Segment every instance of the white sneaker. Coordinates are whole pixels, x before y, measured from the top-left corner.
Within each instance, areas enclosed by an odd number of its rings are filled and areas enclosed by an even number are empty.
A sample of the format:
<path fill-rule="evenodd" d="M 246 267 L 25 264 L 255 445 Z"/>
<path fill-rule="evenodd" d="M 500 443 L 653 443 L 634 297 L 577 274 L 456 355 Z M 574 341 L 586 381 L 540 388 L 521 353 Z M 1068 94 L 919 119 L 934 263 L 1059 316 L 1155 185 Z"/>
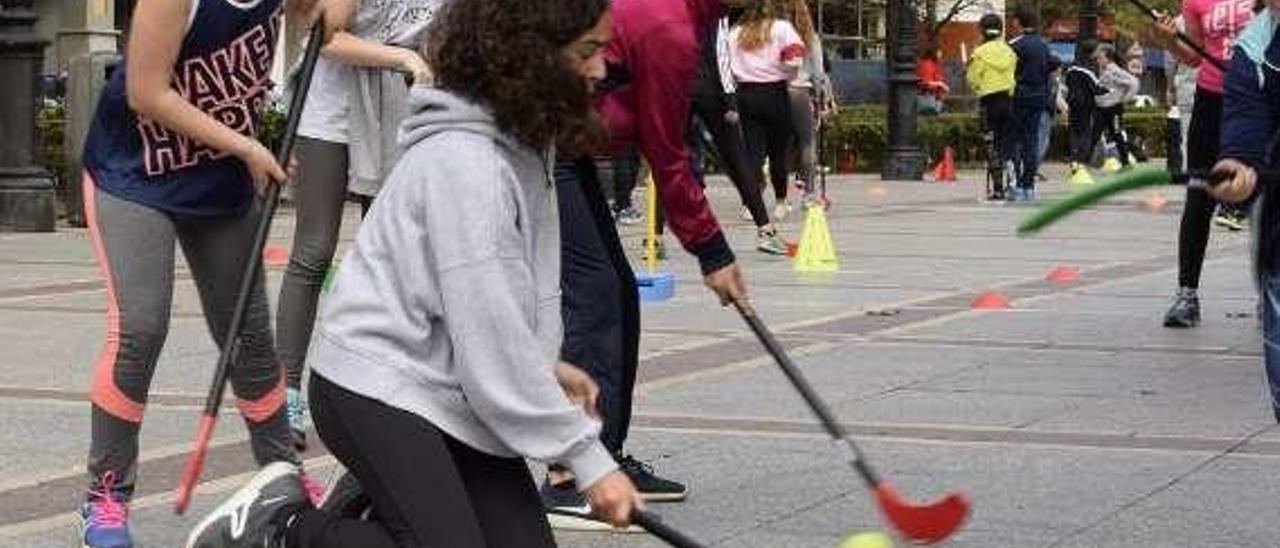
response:
<path fill-rule="evenodd" d="M 229 499 L 213 511 L 196 526 L 187 539 L 186 548 L 271 547 L 282 546 L 287 518 L 301 509 L 310 506 L 301 478 L 299 468 L 292 463 L 276 462 L 265 467 Z"/>

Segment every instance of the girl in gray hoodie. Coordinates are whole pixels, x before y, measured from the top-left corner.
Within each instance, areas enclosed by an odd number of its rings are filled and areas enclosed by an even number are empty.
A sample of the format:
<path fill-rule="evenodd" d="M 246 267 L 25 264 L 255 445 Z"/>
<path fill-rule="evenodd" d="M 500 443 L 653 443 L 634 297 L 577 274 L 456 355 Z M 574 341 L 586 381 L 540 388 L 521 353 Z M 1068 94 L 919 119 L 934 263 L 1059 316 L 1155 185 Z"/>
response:
<path fill-rule="evenodd" d="M 640 497 L 598 439 L 599 423 L 593 418 L 596 387 L 580 369 L 556 359 L 561 340 L 558 213 L 550 175 L 552 147 L 582 151 L 604 141 L 603 128 L 591 105 L 591 87 L 606 73 L 601 53 L 611 34 L 608 0 L 449 0 L 433 22 L 427 56 L 440 89 L 416 88 L 410 94 L 410 116 L 401 127 L 401 156 L 359 232 L 322 312 L 309 354 L 314 373 L 309 388 L 312 416 L 322 441 L 363 487 L 377 521 L 360 521 L 310 507 L 293 465 L 269 466 L 193 531 L 187 547 L 267 546 L 381 548 L 435 546 L 455 548 L 547 548 L 555 545 L 524 457 L 569 467 L 597 516 L 617 526 L 627 525 Z"/>
<path fill-rule="evenodd" d="M 1098 47 L 1094 55 L 1100 71 L 1099 84 L 1107 93 L 1096 97 L 1098 122 L 1094 129 L 1094 136 L 1091 142 L 1096 143 L 1102 132 L 1106 131 L 1110 140 L 1115 143 L 1118 157 L 1123 166 L 1129 166 L 1129 150 L 1123 126 L 1123 113 L 1125 103 L 1133 99 L 1139 91 L 1140 85 L 1138 78 L 1127 71 L 1119 63 L 1119 55 L 1111 45 L 1103 45 Z"/>

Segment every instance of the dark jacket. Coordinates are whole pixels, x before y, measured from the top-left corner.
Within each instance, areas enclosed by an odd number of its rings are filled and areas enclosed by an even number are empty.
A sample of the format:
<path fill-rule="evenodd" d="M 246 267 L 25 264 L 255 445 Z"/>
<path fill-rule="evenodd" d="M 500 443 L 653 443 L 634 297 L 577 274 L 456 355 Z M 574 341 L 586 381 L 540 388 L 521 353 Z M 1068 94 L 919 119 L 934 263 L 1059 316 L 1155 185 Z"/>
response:
<path fill-rule="evenodd" d="M 1072 112 L 1079 108 L 1081 112 L 1092 112 L 1096 106 L 1096 97 L 1106 93 L 1106 88 L 1102 88 L 1095 67 L 1091 61 L 1073 65 L 1066 70 L 1064 79 L 1067 89 L 1067 101 Z"/>
<path fill-rule="evenodd" d="M 1049 79 L 1056 60 L 1052 58 L 1047 44 L 1035 31 L 1025 31 L 1022 35 L 1009 43 L 1018 57 L 1016 76 L 1017 83 L 1014 98 L 1019 101 L 1044 100 L 1047 108 L 1049 93 Z"/>
<path fill-rule="evenodd" d="M 1280 154 L 1276 153 L 1280 145 L 1280 42 L 1271 29 L 1259 24 L 1253 25 L 1239 37 L 1224 85 L 1224 99 L 1220 157 L 1236 159 L 1256 168 L 1280 168 Z M 1262 207 L 1258 235 L 1258 267 L 1264 274 L 1277 275 L 1280 271 L 1280 225 L 1280 191 L 1273 182 L 1261 182 Z"/>

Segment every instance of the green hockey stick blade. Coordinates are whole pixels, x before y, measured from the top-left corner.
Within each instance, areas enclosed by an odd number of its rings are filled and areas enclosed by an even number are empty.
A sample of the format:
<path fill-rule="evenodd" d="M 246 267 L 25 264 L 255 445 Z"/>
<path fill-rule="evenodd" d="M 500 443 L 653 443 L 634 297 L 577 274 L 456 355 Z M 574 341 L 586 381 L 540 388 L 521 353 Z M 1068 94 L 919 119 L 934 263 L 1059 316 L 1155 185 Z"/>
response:
<path fill-rule="evenodd" d="M 1095 184 L 1046 205 L 1025 218 L 1017 227 L 1017 231 L 1020 236 L 1029 236 L 1079 210 L 1093 205 L 1113 195 L 1141 188 L 1168 185 L 1172 180 L 1172 174 L 1164 169 L 1149 167 L 1121 172 L 1104 179 Z"/>

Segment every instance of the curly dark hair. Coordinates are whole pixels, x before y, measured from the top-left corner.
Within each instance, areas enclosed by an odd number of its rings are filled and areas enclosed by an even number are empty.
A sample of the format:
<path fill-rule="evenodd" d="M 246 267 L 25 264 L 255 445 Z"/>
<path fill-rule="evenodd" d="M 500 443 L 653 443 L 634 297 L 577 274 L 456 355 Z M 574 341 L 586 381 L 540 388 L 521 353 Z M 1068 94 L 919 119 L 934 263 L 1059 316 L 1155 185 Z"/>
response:
<path fill-rule="evenodd" d="M 485 105 L 490 109 L 499 128 L 527 146 L 542 149 L 554 144 L 574 152 L 583 152 L 599 146 L 606 135 L 603 123 L 593 107 L 590 86 L 570 65 L 561 50 L 596 25 L 609 8 L 609 0 L 450 0 L 434 19 L 426 48 L 426 57 L 434 72 L 439 87 Z"/>

